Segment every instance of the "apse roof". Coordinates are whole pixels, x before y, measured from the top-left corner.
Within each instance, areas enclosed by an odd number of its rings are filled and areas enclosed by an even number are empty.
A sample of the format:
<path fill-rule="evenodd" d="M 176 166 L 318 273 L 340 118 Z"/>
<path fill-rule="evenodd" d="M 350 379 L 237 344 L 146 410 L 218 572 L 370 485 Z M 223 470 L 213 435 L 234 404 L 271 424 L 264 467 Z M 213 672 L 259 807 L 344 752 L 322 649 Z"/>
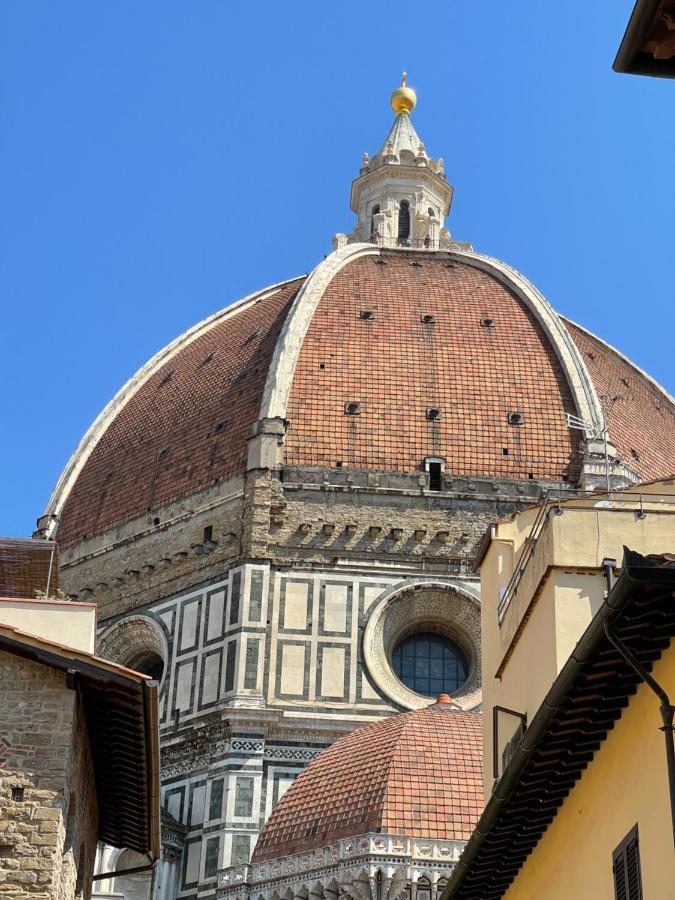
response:
<path fill-rule="evenodd" d="M 481 718 L 479 714 L 458 710 L 446 697 L 444 702 L 437 702 L 425 708 L 385 719 L 344 736 L 323 752 L 298 776 L 276 807 L 260 835 L 253 856 L 253 863 L 324 846 L 340 838 L 375 832 L 439 840 L 467 840 L 483 807 Z"/>

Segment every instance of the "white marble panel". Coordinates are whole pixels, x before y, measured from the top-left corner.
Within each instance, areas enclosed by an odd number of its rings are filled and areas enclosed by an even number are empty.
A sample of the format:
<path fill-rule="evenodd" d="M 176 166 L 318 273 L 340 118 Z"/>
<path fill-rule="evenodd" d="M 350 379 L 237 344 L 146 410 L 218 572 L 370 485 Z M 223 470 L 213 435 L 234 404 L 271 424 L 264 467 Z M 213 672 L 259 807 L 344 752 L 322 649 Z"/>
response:
<path fill-rule="evenodd" d="M 321 695 L 325 697 L 334 697 L 342 699 L 344 695 L 345 648 L 324 647 L 321 654 Z"/>
<path fill-rule="evenodd" d="M 286 582 L 285 589 L 284 611 L 282 627 L 286 629 L 306 629 L 307 625 L 308 609 L 308 594 L 309 588 L 308 584 L 300 582 L 294 582 L 290 580 Z"/>
<path fill-rule="evenodd" d="M 208 619 L 206 639 L 210 641 L 219 637 L 223 634 L 223 618 L 225 603 L 225 591 L 221 590 L 211 594 L 208 601 Z"/>
<path fill-rule="evenodd" d="M 209 703 L 218 699 L 219 689 L 220 653 L 207 656 L 204 661 L 203 675 L 202 694 L 201 699 L 203 703 Z"/>
<path fill-rule="evenodd" d="M 324 621 L 323 625 L 324 631 L 335 632 L 345 632 L 347 625 L 347 616 L 348 588 L 346 585 L 342 585 L 326 584 L 325 589 L 324 612 Z"/>

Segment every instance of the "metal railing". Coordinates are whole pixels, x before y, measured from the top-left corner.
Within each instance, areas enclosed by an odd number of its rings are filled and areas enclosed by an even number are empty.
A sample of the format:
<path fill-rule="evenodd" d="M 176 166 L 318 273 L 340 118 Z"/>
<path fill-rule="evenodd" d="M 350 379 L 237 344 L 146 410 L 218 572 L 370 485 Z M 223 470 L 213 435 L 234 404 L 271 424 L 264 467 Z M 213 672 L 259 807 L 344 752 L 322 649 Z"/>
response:
<path fill-rule="evenodd" d="M 378 246 L 394 248 L 409 249 L 440 249 L 441 243 L 439 239 L 433 239 L 426 237 L 421 239 L 405 238 L 395 238 L 383 237 L 376 235 L 371 235 L 370 242 Z"/>
<path fill-rule="evenodd" d="M 650 515 L 675 515 L 675 493 L 624 493 L 618 490 L 608 494 L 592 491 L 576 491 L 567 493 L 555 492 L 547 494 L 542 503 L 528 535 L 524 541 L 522 550 L 509 581 L 499 602 L 497 611 L 499 626 L 503 621 L 507 611 L 516 593 L 525 571 L 533 555 L 539 538 L 552 510 L 558 516 L 566 510 L 597 512 L 598 508 L 608 512 L 632 512 L 640 521 Z M 593 505 L 574 505 L 574 500 L 597 500 Z M 648 504 L 661 504 L 674 508 L 660 510 Z M 598 503 L 604 504 L 599 508 Z"/>
<path fill-rule="evenodd" d="M 551 500 L 545 499 L 540 508 L 529 533 L 524 542 L 523 548 L 508 584 L 498 604 L 498 621 L 501 625 L 507 610 L 522 578 L 525 570 L 533 554 L 538 539 L 548 518 L 548 513 L 552 506 Z"/>

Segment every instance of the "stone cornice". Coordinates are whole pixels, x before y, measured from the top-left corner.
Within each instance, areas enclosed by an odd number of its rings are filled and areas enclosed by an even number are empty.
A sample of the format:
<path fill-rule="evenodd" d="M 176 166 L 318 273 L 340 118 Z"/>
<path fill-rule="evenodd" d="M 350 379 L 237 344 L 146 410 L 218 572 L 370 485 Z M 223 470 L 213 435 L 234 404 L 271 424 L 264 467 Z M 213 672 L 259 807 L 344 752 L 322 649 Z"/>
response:
<path fill-rule="evenodd" d="M 290 889 L 294 896 L 305 896 L 305 891 L 321 896 L 332 891 L 338 891 L 352 897 L 369 897 L 371 881 L 381 872 L 386 896 L 391 900 L 400 895 L 409 883 L 425 877 L 433 885 L 441 878 L 447 878 L 460 856 L 465 842 L 415 838 L 407 836 L 369 833 L 352 838 L 343 839 L 313 851 L 281 857 L 270 861 L 227 868 L 218 875 L 218 896 L 222 898 L 251 895 L 264 897 L 283 896 Z"/>

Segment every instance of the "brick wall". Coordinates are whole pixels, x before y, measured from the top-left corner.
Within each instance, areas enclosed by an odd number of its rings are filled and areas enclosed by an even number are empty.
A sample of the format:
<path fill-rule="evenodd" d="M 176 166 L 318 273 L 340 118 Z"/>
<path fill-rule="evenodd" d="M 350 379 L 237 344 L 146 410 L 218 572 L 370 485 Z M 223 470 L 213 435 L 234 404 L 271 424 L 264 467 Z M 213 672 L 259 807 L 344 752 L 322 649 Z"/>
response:
<path fill-rule="evenodd" d="M 0 650 L 0 677 L 3 688 L 3 702 L 0 708 L 0 734 L 2 738 L 0 773 L 0 896 L 5 900 L 68 900 L 75 897 L 89 900 L 96 844 L 96 805 L 91 758 L 82 711 L 75 691 L 68 688 L 64 674 Z"/>

